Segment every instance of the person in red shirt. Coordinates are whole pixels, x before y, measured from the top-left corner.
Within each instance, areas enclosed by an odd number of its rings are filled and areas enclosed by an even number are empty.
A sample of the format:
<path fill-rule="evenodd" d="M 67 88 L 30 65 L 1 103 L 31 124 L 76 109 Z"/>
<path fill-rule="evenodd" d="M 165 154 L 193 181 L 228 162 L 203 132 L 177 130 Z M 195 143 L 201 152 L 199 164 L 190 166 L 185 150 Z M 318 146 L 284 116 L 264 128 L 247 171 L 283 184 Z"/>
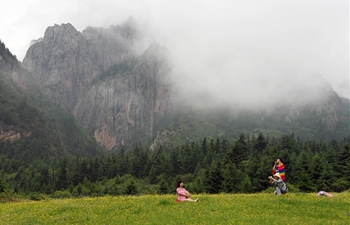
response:
<path fill-rule="evenodd" d="M 279 173 L 280 176 L 284 183 L 286 179 L 285 174 L 285 167 L 280 158 L 278 158 L 275 163 L 273 167 L 272 174 L 273 175 L 277 173 Z"/>

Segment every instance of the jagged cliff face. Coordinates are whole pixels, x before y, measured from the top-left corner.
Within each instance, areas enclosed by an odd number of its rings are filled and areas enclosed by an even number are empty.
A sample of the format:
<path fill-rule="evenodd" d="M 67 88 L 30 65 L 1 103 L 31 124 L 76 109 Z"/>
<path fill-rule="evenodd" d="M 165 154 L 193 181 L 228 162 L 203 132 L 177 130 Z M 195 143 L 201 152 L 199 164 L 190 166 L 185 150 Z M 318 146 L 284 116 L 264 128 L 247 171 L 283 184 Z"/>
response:
<path fill-rule="evenodd" d="M 112 70 L 111 75 L 95 84 L 81 97 L 73 110 L 74 117 L 94 135 L 95 139 L 103 145 L 108 150 L 125 145 L 129 146 L 136 141 L 144 142 L 154 134 L 154 127 L 157 120 L 171 110 L 171 106 L 169 106 L 169 85 L 166 79 L 170 68 L 166 59 L 159 56 L 166 54 L 167 50 L 157 45 L 153 44 L 144 54 L 131 60 L 121 64 L 117 64 Z M 119 70 L 127 65 L 128 69 L 124 72 Z"/>
<path fill-rule="evenodd" d="M 31 72 L 47 96 L 55 103 L 60 105 L 70 111 L 73 109 L 77 101 L 82 90 L 90 84 L 92 80 L 96 78 L 111 66 L 122 61 L 125 58 L 132 54 L 132 44 L 137 35 L 137 29 L 133 21 L 129 20 L 123 26 L 111 27 L 109 29 L 97 28 L 88 28 L 81 33 L 76 30 L 71 24 L 55 25 L 46 29 L 43 39 L 30 47 L 23 61 L 23 66 Z"/>
<path fill-rule="evenodd" d="M 107 29 L 90 27 L 79 33 L 71 24 L 56 25 L 47 29 L 42 40 L 32 45 L 28 51 L 23 61 L 23 66 L 31 72 L 47 96 L 55 103 L 60 105 L 72 113 L 75 117 L 95 138 L 98 142 L 108 150 L 112 150 L 124 145 L 129 146 L 133 143 L 140 143 L 154 135 L 154 127 L 158 119 L 171 110 L 169 103 L 170 94 L 167 76 L 171 68 L 167 59 L 168 51 L 165 47 L 152 43 L 142 55 L 136 55 L 133 50 L 139 34 L 136 22 L 130 19 L 120 26 L 112 26 Z"/>

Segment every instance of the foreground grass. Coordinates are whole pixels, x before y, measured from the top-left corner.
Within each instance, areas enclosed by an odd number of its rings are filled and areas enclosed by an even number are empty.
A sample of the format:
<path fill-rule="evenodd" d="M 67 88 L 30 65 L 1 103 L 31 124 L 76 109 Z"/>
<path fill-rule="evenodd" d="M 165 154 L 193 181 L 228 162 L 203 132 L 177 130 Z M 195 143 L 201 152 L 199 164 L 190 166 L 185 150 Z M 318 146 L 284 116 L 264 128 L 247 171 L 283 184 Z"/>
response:
<path fill-rule="evenodd" d="M 109 197 L 70 199 L 53 199 L 37 202 L 4 203 L 0 205 L 0 224 L 163 224 L 285 224 L 350 224 L 350 193 L 334 194 L 334 198 L 320 197 L 315 194 L 292 193 L 282 196 L 276 196 L 272 194 L 247 194 L 197 195 L 201 200 L 197 203 L 175 203 L 175 195 L 165 195 L 161 196 L 151 195 L 135 197 Z"/>

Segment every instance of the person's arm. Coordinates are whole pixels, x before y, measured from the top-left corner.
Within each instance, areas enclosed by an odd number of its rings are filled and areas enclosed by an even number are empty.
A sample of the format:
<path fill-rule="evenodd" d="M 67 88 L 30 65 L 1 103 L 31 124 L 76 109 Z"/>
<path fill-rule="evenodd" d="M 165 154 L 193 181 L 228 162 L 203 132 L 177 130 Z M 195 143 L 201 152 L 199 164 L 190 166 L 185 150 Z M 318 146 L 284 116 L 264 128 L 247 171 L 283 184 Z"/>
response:
<path fill-rule="evenodd" d="M 277 172 L 276 169 L 276 162 L 272 169 L 272 174 L 275 174 Z"/>
<path fill-rule="evenodd" d="M 176 190 L 176 191 L 178 195 L 182 195 L 180 190 L 179 189 L 178 187 Z"/>
<path fill-rule="evenodd" d="M 178 187 L 177 191 L 178 195 L 183 196 L 188 196 L 186 194 L 186 190 L 184 189 L 179 189 Z"/>
<path fill-rule="evenodd" d="M 278 179 L 274 179 L 274 181 L 277 185 L 281 185 L 283 182 L 284 181 L 280 178 Z"/>
<path fill-rule="evenodd" d="M 186 197 L 190 196 L 190 194 L 186 189 L 182 189 L 184 190 L 184 194 Z"/>
<path fill-rule="evenodd" d="M 276 183 L 283 182 L 282 179 L 278 178 L 280 179 L 276 179 L 272 176 L 269 176 L 269 178 L 271 182 L 272 183 Z"/>

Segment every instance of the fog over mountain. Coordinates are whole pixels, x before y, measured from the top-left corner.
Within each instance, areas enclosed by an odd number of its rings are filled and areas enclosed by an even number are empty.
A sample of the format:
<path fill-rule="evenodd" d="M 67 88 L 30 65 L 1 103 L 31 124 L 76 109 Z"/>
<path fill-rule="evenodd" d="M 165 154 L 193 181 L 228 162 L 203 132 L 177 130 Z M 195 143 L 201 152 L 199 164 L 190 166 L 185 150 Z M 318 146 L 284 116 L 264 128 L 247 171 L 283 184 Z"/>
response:
<path fill-rule="evenodd" d="M 121 23 L 131 16 L 136 20 L 143 35 L 143 41 L 138 44 L 140 54 L 148 47 L 150 42 L 155 42 L 165 46 L 171 51 L 174 66 L 172 76 L 178 100 L 192 105 L 203 106 L 211 105 L 240 106 L 251 108 L 271 107 L 278 102 L 314 100 L 321 96 L 318 89 L 330 83 L 340 96 L 349 98 L 349 4 L 347 0 L 327 1 L 309 0 L 304 1 L 286 0 L 211 1 L 183 0 L 176 1 L 136 0 L 104 1 L 90 0 L 86 1 L 78 0 L 73 2 L 66 0 L 50 2 L 39 0 L 29 3 L 25 1 L 15 0 L 8 4 L 8 13 L 1 15 L 0 21 L 6 21 L 0 28 L 0 37 L 21 61 L 31 40 L 40 38 L 47 27 L 54 24 L 71 23 L 80 31 L 89 26 L 105 27 Z"/>

